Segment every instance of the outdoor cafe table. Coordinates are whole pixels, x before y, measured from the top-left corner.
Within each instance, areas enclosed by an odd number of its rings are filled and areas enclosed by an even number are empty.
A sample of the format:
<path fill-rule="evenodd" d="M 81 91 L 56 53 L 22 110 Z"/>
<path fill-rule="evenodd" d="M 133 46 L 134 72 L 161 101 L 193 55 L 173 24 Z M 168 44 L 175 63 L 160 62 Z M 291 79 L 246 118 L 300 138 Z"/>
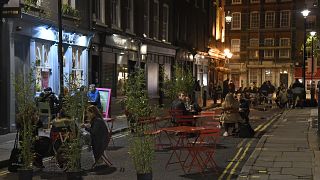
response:
<path fill-rule="evenodd" d="M 162 128 L 158 130 L 159 134 L 160 132 L 164 132 L 166 133 L 171 145 L 170 150 L 171 148 L 172 152 L 168 161 L 166 165 L 166 169 L 167 168 L 169 164 L 174 164 L 179 163 L 183 171 L 186 173 L 184 168 L 186 159 L 182 160 L 182 154 L 181 150 L 187 146 L 189 142 L 188 138 L 193 134 L 195 139 L 194 142 L 196 142 L 201 132 L 201 131 L 205 130 L 214 129 L 219 129 L 215 127 L 205 126 L 196 127 L 190 126 L 175 126 L 177 127 L 172 127 Z M 171 161 L 174 155 L 175 156 L 177 160 L 176 162 L 171 162 Z M 174 134 L 174 136 L 170 136 L 170 134 Z"/>

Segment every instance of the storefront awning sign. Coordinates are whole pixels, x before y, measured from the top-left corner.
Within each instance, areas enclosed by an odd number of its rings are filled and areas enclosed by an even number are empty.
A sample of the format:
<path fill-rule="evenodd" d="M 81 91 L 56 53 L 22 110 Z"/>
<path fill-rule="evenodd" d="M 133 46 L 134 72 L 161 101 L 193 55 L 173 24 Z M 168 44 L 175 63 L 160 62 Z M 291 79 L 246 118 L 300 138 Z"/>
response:
<path fill-rule="evenodd" d="M 62 39 L 63 43 L 64 43 L 72 45 L 80 46 L 84 47 L 88 47 L 89 43 L 90 40 L 88 36 L 85 36 L 79 33 L 63 31 Z M 59 33 L 54 28 L 46 26 L 41 26 L 34 29 L 33 37 L 46 40 L 58 42 L 58 35 Z"/>

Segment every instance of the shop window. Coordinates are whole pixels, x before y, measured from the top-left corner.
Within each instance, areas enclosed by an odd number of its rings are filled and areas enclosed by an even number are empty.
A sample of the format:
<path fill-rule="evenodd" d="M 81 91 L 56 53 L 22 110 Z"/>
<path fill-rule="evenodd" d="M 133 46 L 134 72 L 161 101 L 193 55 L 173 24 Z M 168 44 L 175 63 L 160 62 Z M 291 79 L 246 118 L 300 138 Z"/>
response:
<path fill-rule="evenodd" d="M 36 91 L 39 92 L 48 87 L 49 87 L 51 72 L 51 63 L 49 59 L 49 56 L 50 46 L 46 44 L 38 43 L 38 41 L 35 45 L 35 53 L 36 57 L 35 61 L 36 77 Z"/>
<path fill-rule="evenodd" d="M 128 66 L 125 64 L 118 64 L 117 67 L 117 97 L 122 96 L 126 95 L 125 94 L 125 84 L 128 78 Z"/>
<path fill-rule="evenodd" d="M 241 4 L 241 0 L 232 0 L 232 4 Z"/>
<path fill-rule="evenodd" d="M 78 88 L 79 87 L 84 84 L 84 71 L 81 58 L 82 54 L 82 50 L 79 48 L 73 48 L 72 51 L 72 70 L 71 75 L 73 79 L 74 79 L 77 84 Z"/>
<path fill-rule="evenodd" d="M 270 69 L 266 69 L 265 72 L 265 81 L 268 81 L 273 82 L 272 79 L 272 71 Z"/>

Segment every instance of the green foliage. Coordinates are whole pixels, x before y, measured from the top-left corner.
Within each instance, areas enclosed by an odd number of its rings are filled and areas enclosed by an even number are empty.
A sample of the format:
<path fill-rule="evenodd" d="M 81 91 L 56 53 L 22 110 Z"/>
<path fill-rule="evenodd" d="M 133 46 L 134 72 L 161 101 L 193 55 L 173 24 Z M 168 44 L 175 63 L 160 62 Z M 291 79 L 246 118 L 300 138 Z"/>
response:
<path fill-rule="evenodd" d="M 145 73 L 143 69 L 139 69 L 134 73 L 130 75 L 125 86 L 125 93 L 126 97 L 124 101 L 125 108 L 129 117 L 128 118 L 128 119 L 133 126 L 134 126 L 136 122 L 139 117 L 148 117 L 151 115 L 152 111 L 150 106 L 149 105 L 148 92 L 147 94 L 146 84 Z"/>
<path fill-rule="evenodd" d="M 170 79 L 166 76 L 165 78 L 163 91 L 165 95 L 165 96 L 170 98 L 170 100 L 174 100 L 179 92 L 183 92 L 188 94 L 192 94 L 193 91 L 194 81 L 192 73 L 189 69 L 186 70 L 178 66 L 175 66 L 174 69 L 174 73 L 172 78 Z"/>
<path fill-rule="evenodd" d="M 319 56 L 318 55 L 317 46 L 319 43 L 319 39 L 317 35 L 316 34 L 313 38 L 314 54 L 315 57 Z M 306 46 L 307 48 L 311 48 L 312 46 L 312 39 L 311 35 L 308 35 L 306 42 Z M 303 49 L 303 44 L 302 46 L 302 51 Z"/>
<path fill-rule="evenodd" d="M 137 173 L 142 174 L 151 173 L 152 171 L 152 162 L 153 164 L 155 150 L 154 149 L 154 139 L 155 138 L 150 135 L 145 135 L 144 133 L 147 129 L 148 128 L 139 125 L 135 134 L 131 134 L 130 141 L 129 154 L 131 157 L 133 161 L 135 169 L 136 169 Z"/>
<path fill-rule="evenodd" d="M 63 4 L 62 7 L 62 14 L 75 17 L 80 17 L 79 11 L 75 9 L 67 4 Z"/>
<path fill-rule="evenodd" d="M 152 162 L 154 158 L 154 141 L 153 137 L 143 134 L 148 128 L 137 123 L 139 117 L 149 117 L 152 113 L 152 109 L 149 103 L 146 86 L 146 82 L 145 73 L 143 69 L 138 69 L 135 73 L 131 74 L 128 79 L 125 87 L 125 91 L 126 97 L 124 101 L 124 104 L 127 112 L 127 116 L 131 126 L 131 128 L 134 132 L 131 134 L 130 141 L 129 153 L 133 161 L 137 173 L 150 173 L 152 170 Z"/>
<path fill-rule="evenodd" d="M 88 101 L 87 97 L 86 92 L 82 91 L 79 91 L 79 86 L 80 82 L 74 78 L 73 77 L 72 73 L 69 78 L 66 78 L 68 91 L 64 96 L 63 103 L 63 109 L 64 109 L 67 116 L 71 117 L 74 121 L 71 126 L 73 127 L 71 127 L 73 134 L 71 141 L 68 141 L 67 144 L 66 153 L 68 161 L 67 165 L 67 169 L 70 171 L 80 171 L 81 169 L 80 158 L 81 160 L 81 150 L 80 137 L 80 133 L 78 128 L 81 123 L 83 123 L 83 116 L 86 109 L 88 105 Z"/>
<path fill-rule="evenodd" d="M 17 75 L 15 81 L 14 81 L 16 101 L 17 113 L 16 118 L 17 126 L 20 126 L 20 134 L 21 140 L 20 138 L 21 154 L 23 162 L 23 169 L 31 169 L 34 156 L 34 153 L 32 152 L 32 148 L 34 140 L 33 136 L 34 126 L 38 119 L 37 112 L 36 103 L 34 97 L 35 93 L 34 84 L 35 86 L 34 68 L 31 68 L 30 72 L 25 75 L 21 74 Z"/>
<path fill-rule="evenodd" d="M 45 1 L 29 0 L 24 0 L 24 5 L 23 9 L 25 13 L 28 13 L 32 11 L 37 12 L 39 12 L 38 16 L 46 17 L 47 18 L 51 16 L 51 10 L 49 9 L 50 5 L 49 6 L 50 1 Z"/>

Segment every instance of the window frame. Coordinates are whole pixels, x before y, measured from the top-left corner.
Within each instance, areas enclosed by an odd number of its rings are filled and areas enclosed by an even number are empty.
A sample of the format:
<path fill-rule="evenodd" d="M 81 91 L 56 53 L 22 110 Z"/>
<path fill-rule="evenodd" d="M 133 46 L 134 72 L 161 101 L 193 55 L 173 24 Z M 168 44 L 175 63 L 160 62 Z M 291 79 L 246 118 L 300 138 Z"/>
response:
<path fill-rule="evenodd" d="M 170 42 L 169 41 L 169 24 L 170 8 L 168 4 L 164 3 L 162 9 L 163 7 L 162 12 L 163 16 L 162 21 L 162 41 Z M 166 21 L 165 23 L 164 13 L 164 9 L 167 8 L 167 16 Z"/>
<path fill-rule="evenodd" d="M 120 0 L 111 0 L 111 16 L 112 26 L 120 29 L 121 27 L 121 4 Z"/>
<path fill-rule="evenodd" d="M 279 41 L 279 46 L 282 47 L 287 47 L 289 48 L 281 49 L 283 48 L 279 49 L 279 58 L 290 58 L 290 45 L 291 43 L 290 38 L 280 38 Z M 285 45 L 281 43 L 282 41 L 282 40 L 286 40 L 289 42 Z M 287 55 L 283 56 L 281 54 L 282 52 L 286 52 Z"/>
<path fill-rule="evenodd" d="M 134 15 L 134 5 L 133 0 L 126 0 L 128 1 L 127 4 L 126 11 L 127 9 L 127 22 L 126 26 L 127 30 L 128 31 L 132 33 L 134 33 L 134 17 L 133 19 Z"/>
<path fill-rule="evenodd" d="M 235 12 L 233 13 L 232 14 L 232 19 L 231 26 L 231 30 L 241 30 L 241 12 Z M 239 15 L 239 27 L 234 27 L 235 25 L 235 18 L 236 20 L 235 15 Z"/>
<path fill-rule="evenodd" d="M 274 28 L 275 26 L 275 11 L 266 11 L 265 14 L 265 28 Z M 267 26 L 268 24 L 268 17 L 267 19 L 269 12 L 271 16 L 271 12 L 273 17 L 272 20 L 272 25 L 271 26 Z"/>
<path fill-rule="evenodd" d="M 280 27 L 282 28 L 286 28 L 290 27 L 290 23 L 291 19 L 290 20 L 291 16 L 290 18 L 291 14 L 291 11 L 289 10 L 281 10 L 280 13 Z M 288 12 L 288 19 L 287 24 L 285 27 L 283 24 L 283 14 L 284 12 Z"/>
<path fill-rule="evenodd" d="M 249 40 L 249 44 L 250 48 L 259 48 L 259 39 L 257 38 L 252 38 L 250 39 Z M 259 57 L 259 49 L 253 49 L 249 51 L 249 58 L 252 59 L 258 59 Z M 255 44 L 251 42 L 256 41 L 257 43 Z"/>
<path fill-rule="evenodd" d="M 242 0 L 232 0 L 232 2 L 230 3 L 235 4 L 242 4 Z"/>
<path fill-rule="evenodd" d="M 144 12 L 143 16 L 144 20 L 144 30 L 143 30 L 145 35 L 148 37 L 150 36 L 150 1 L 148 0 L 144 0 L 144 4 L 145 4 L 144 8 Z M 147 6 L 147 10 L 146 8 Z"/>
<path fill-rule="evenodd" d="M 154 12 L 153 17 L 153 38 L 159 40 L 159 26 L 160 14 L 159 10 L 160 12 L 160 7 L 159 0 L 154 0 L 153 3 L 153 14 Z M 156 8 L 156 4 L 157 6 L 157 16 L 155 13 L 154 8 Z"/>
<path fill-rule="evenodd" d="M 255 4 L 259 4 L 260 2 L 260 0 L 250 0 L 250 3 Z"/>
<path fill-rule="evenodd" d="M 264 57 L 265 59 L 269 59 L 274 58 L 274 49 L 265 49 L 264 52 Z M 265 38 L 264 41 L 264 47 L 274 47 L 274 38 Z M 267 41 L 270 41 L 268 40 L 272 40 L 272 45 L 267 45 Z M 269 56 L 269 53 L 273 55 Z M 271 52 L 273 53 L 270 53 Z"/>
<path fill-rule="evenodd" d="M 231 47 L 231 52 L 235 54 L 236 53 L 240 53 L 241 49 L 241 40 L 239 39 L 231 39 L 230 43 Z M 238 43 L 235 43 L 236 42 Z"/>
<path fill-rule="evenodd" d="M 250 12 L 250 28 L 255 29 L 259 28 L 260 24 L 260 13 L 257 11 L 254 11 Z M 256 14 L 257 14 L 257 22 L 255 22 L 256 24 L 255 25 L 257 26 L 253 26 L 253 16 L 251 15 Z"/>

